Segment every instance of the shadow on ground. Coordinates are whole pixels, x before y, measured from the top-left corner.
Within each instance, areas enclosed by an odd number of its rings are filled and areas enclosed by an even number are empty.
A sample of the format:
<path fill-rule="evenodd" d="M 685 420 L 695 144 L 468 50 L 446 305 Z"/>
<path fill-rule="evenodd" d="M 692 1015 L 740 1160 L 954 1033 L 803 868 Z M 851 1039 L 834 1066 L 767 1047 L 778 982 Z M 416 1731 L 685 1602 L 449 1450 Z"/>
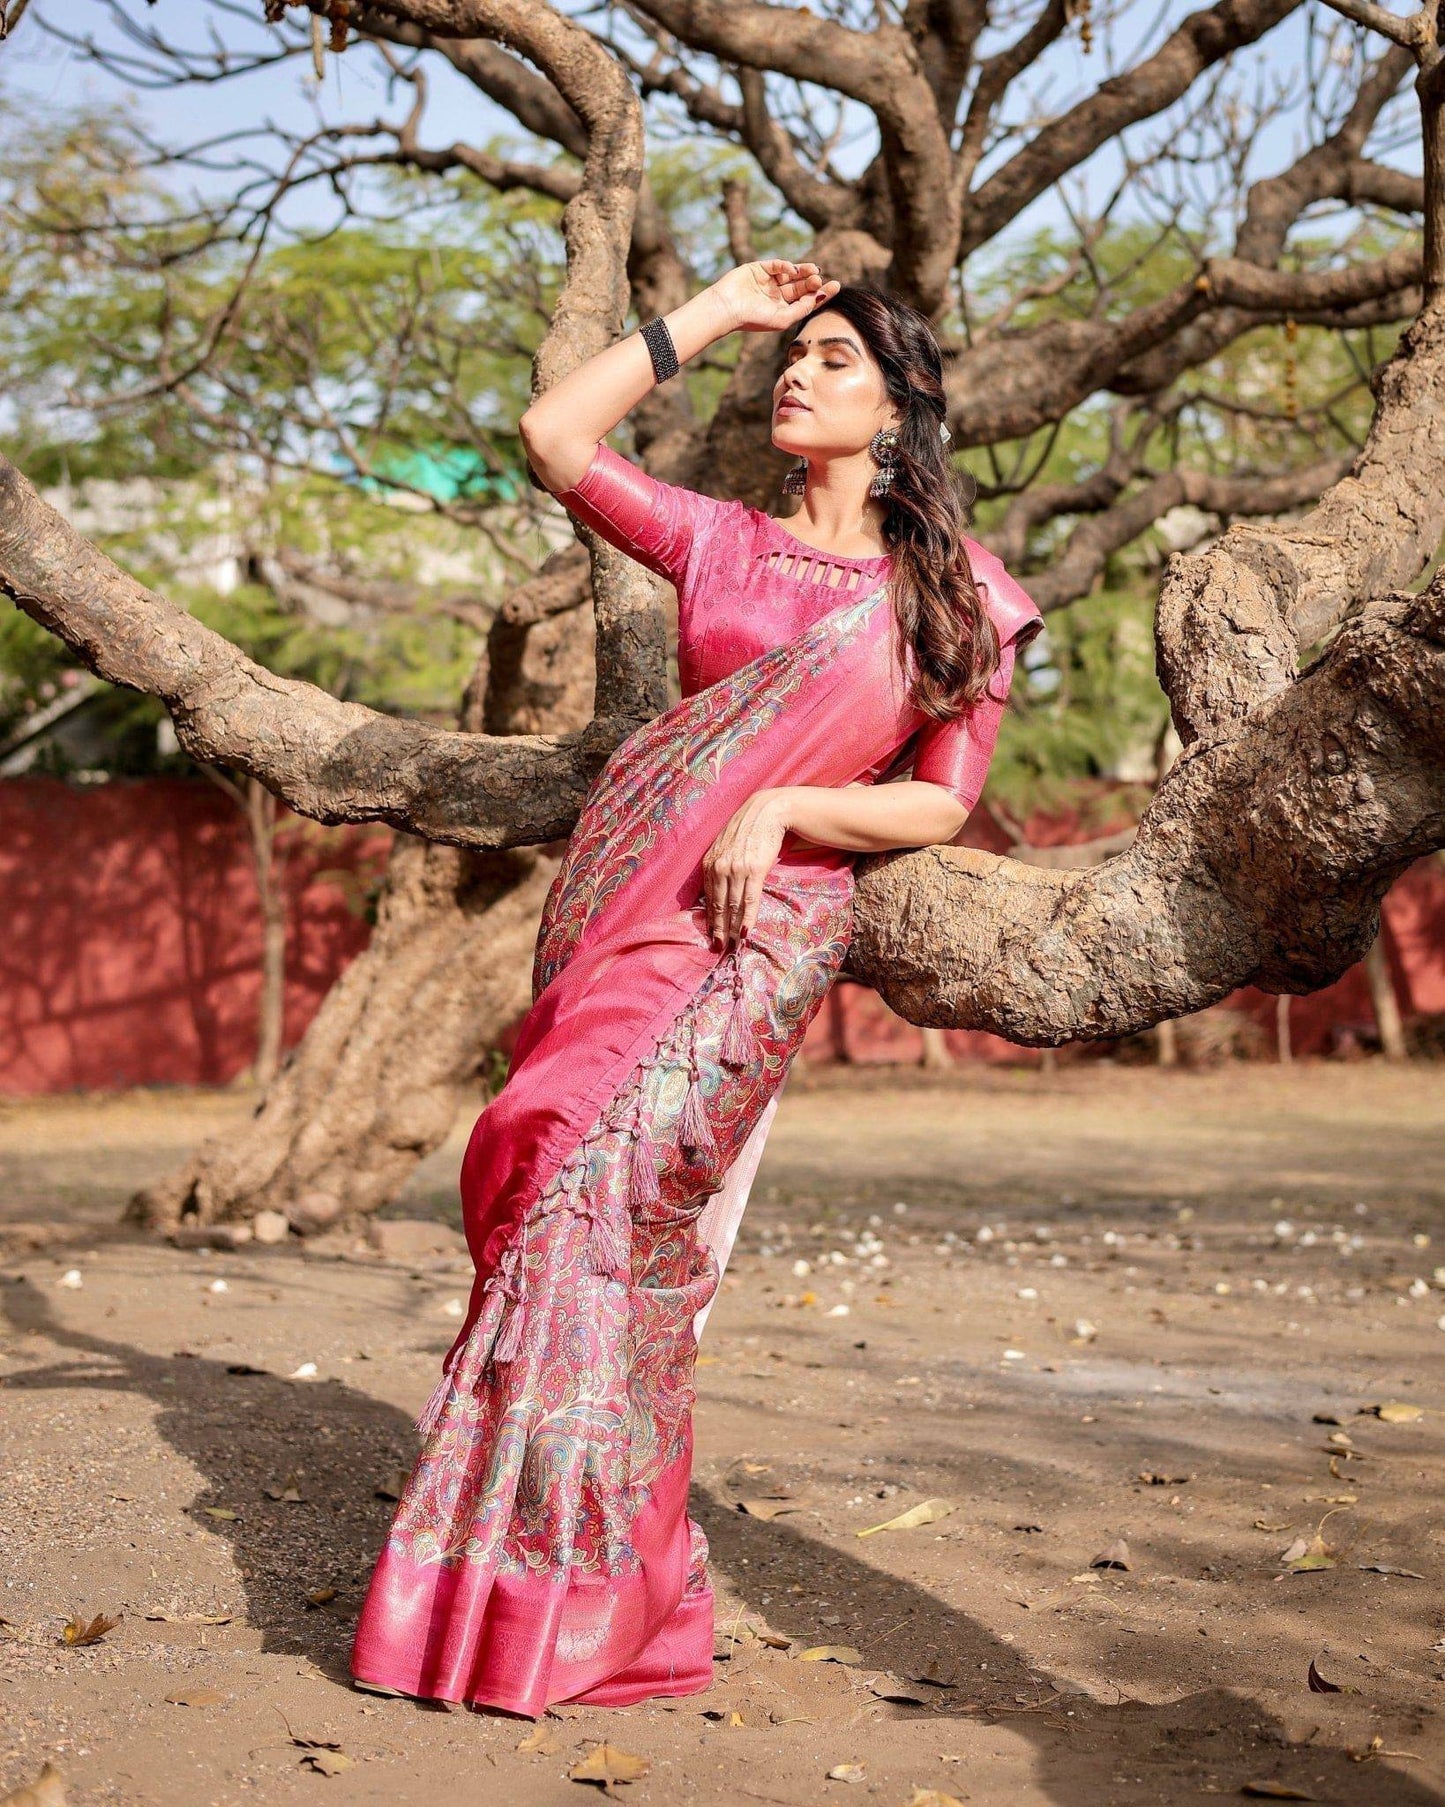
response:
<path fill-rule="evenodd" d="M 155 1403 L 159 1434 L 207 1479 L 188 1514 L 209 1533 L 229 1539 L 247 1598 L 247 1615 L 268 1650 L 305 1656 L 338 1685 L 349 1685 L 349 1631 L 394 1507 L 372 1493 L 390 1463 L 409 1459 L 415 1436 L 404 1413 L 333 1380 L 303 1386 L 270 1374 L 237 1374 L 208 1357 L 156 1357 L 114 1340 L 61 1327 L 35 1286 L 19 1281 L 0 1290 L 0 1302 L 17 1331 L 38 1331 L 72 1353 L 72 1359 L 15 1373 L 7 1385 L 13 1394 L 134 1392 Z M 1121 1805 L 1179 1799 L 1202 1792 L 1207 1777 L 1232 1794 L 1246 1778 L 1264 1778 L 1302 1790 L 1303 1797 L 1367 1807 L 1438 1807 L 1445 1798 L 1413 1777 L 1358 1759 L 1320 1739 L 1290 1743 L 1298 1733 L 1246 1690 L 1198 1690 L 1170 1703 L 1104 1702 L 1082 1692 L 1056 1691 L 1051 1677 L 967 1616 L 927 1592 L 788 1526 L 751 1519 L 697 1488 L 691 1508 L 707 1532 L 716 1566 L 764 1617 L 748 1568 L 777 1567 L 780 1548 L 807 1594 L 850 1593 L 863 1622 L 888 1628 L 876 1652 L 862 1644 L 865 1663 L 906 1675 L 943 1656 L 968 1680 L 923 1709 L 894 1708 L 938 1720 L 1002 1725 L 1034 1746 L 1036 1786 L 1059 1807 L 1098 1807 L 1100 1775 L 1109 1774 L 1108 1799 Z M 304 1505 L 268 1501 L 262 1493 L 295 1466 L 306 1470 Z M 304 1594 L 329 1585 L 339 1590 L 334 1604 L 309 1611 Z M 237 1521 L 211 1519 L 207 1505 L 241 1510 Z"/>

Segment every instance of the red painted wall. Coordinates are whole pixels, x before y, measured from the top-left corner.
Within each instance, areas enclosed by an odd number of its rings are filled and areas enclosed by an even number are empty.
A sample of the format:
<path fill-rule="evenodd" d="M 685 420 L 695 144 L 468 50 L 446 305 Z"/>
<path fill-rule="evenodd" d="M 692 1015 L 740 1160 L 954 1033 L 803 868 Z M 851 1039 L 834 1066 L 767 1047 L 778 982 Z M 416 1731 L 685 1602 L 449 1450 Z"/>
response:
<path fill-rule="evenodd" d="M 260 923 L 244 825 L 236 806 L 205 780 L 138 780 L 83 787 L 29 777 L 0 781 L 0 1093 L 14 1095 L 166 1084 L 225 1085 L 254 1058 L 260 951 Z M 324 827 L 281 811 L 277 853 L 290 897 L 285 1047 L 296 1045 L 333 981 L 369 940 L 365 898 L 382 874 L 392 838 L 386 829 Z M 1385 902 L 1387 948 L 1404 1014 L 1445 1012 L 1445 862 L 1421 860 L 1397 882 Z M 845 980 L 837 985 L 810 1028 L 801 1053 L 804 1061 L 918 1062 L 922 1037 L 867 988 Z M 1338 1027 L 1374 1028 L 1363 972 L 1355 966 L 1329 989 L 1291 1002 L 1295 1054 L 1325 1053 Z M 1108 785 L 1088 797 L 1087 827 L 1077 810 L 1034 815 L 1022 827 L 1035 846 L 1088 838 L 1130 821 L 1123 798 L 1111 816 Z M 949 1030 L 944 1040 L 955 1057 L 991 1061 L 1033 1061 L 1039 1056 L 987 1033 Z M 1273 1046 L 1275 999 L 1243 990 L 1226 1001 L 1257 1016 Z M 971 843 L 1001 852 L 1009 843 L 984 806 L 969 823 Z"/>
<path fill-rule="evenodd" d="M 18 1095 L 163 1084 L 225 1084 L 245 1068 L 255 1054 L 261 932 L 244 822 L 237 807 L 209 781 L 155 779 L 77 786 L 44 777 L 0 780 L 0 1093 Z M 294 1047 L 339 971 L 369 940 L 364 893 L 386 862 L 390 830 L 326 828 L 279 811 L 278 863 L 289 892 L 289 952 L 284 1045 Z"/>

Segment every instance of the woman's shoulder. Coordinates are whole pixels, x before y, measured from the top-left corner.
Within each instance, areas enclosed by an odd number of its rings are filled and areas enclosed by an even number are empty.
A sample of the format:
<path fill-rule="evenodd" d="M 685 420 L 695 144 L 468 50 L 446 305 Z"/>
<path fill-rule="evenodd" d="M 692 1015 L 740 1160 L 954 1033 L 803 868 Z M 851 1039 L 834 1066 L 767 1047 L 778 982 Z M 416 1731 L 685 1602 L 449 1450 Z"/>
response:
<path fill-rule="evenodd" d="M 1044 626 L 1044 618 L 1038 607 L 1019 582 L 1010 574 L 997 556 L 971 537 L 965 536 L 965 545 L 977 589 L 1003 644 L 1013 641 L 1020 646 L 1028 643 Z"/>

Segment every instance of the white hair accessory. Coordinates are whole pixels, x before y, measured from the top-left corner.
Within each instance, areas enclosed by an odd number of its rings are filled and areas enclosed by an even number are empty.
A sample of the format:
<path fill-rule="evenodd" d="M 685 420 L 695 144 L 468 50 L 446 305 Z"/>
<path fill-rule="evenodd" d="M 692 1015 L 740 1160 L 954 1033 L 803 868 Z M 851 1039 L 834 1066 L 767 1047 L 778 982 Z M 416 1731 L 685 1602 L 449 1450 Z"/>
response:
<path fill-rule="evenodd" d="M 940 422 L 940 438 L 945 445 L 950 441 L 952 436 L 946 422 Z"/>

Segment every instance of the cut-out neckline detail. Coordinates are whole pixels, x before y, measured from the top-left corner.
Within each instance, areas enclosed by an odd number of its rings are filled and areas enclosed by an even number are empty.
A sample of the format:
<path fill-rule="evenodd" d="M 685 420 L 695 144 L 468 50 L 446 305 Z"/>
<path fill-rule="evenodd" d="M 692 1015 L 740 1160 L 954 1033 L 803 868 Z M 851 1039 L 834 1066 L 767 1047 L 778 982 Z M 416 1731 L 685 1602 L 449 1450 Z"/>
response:
<path fill-rule="evenodd" d="M 843 555 L 829 554 L 804 542 L 773 517 L 764 516 L 770 527 L 798 550 L 791 552 L 776 547 L 764 554 L 763 567 L 769 574 L 838 590 L 856 591 L 862 588 L 868 574 L 863 567 L 887 564 L 890 555 Z"/>

